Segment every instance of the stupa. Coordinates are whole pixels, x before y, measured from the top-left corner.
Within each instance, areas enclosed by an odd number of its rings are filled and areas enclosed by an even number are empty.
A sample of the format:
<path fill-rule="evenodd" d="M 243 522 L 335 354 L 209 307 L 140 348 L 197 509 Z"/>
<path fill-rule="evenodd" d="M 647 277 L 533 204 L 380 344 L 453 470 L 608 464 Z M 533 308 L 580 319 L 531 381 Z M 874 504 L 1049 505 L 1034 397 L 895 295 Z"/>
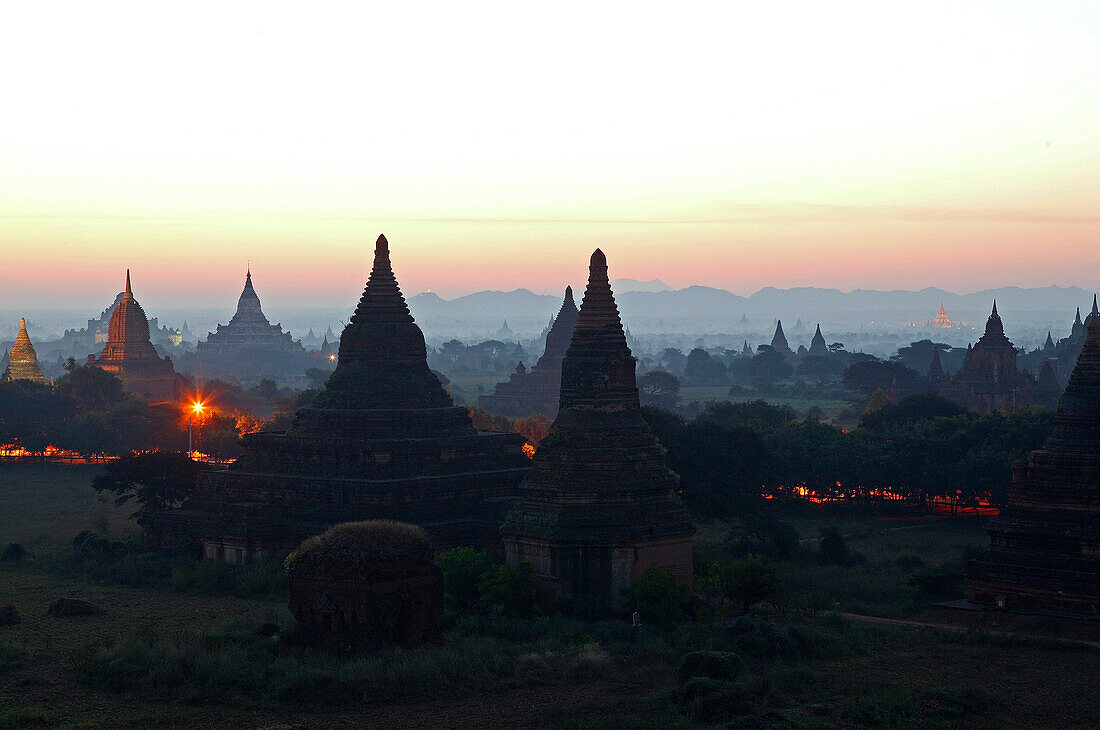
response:
<path fill-rule="evenodd" d="M 457 406 L 427 366 L 424 336 L 412 318 L 392 271 L 388 243 L 383 235 L 377 239 L 373 269 L 356 311 L 341 335 L 337 367 L 309 407 L 301 410 L 287 432 L 260 432 L 243 437 L 241 457 L 227 469 L 203 475 L 193 497 L 182 509 L 156 513 L 144 520 L 148 543 L 166 546 L 201 541 L 205 556 L 243 564 L 295 548 L 298 543 L 339 523 L 375 519 L 395 519 L 424 527 L 438 551 L 462 544 L 502 553 L 499 526 L 518 495 L 518 484 L 532 463 L 521 451 L 525 441 L 520 434 L 477 432 L 465 407 Z"/>
<path fill-rule="evenodd" d="M 3 374 L 2 380 L 26 380 L 44 384 L 46 380 L 38 364 L 36 352 L 27 332 L 25 318 L 21 318 L 17 337 L 10 352 L 7 366 Z"/>
<path fill-rule="evenodd" d="M 794 354 L 790 348 L 782 327 L 781 320 L 777 320 L 776 329 L 770 344 L 771 348 L 776 352 L 785 356 L 790 356 Z"/>
<path fill-rule="evenodd" d="M 521 362 L 507 382 L 497 384 L 493 393 L 481 396 L 478 401 L 479 406 L 494 413 L 512 417 L 525 417 L 537 412 L 552 417 L 557 414 L 561 379 L 561 366 L 572 337 L 578 314 L 571 287 L 566 287 L 563 303 L 547 335 L 544 353 L 529 371 Z"/>
<path fill-rule="evenodd" d="M 111 315 L 108 330 L 108 338 L 98 358 L 93 355 L 88 356 L 87 364 L 114 374 L 120 379 L 126 391 L 155 401 L 174 401 L 182 398 L 187 386 L 187 380 L 176 372 L 170 359 L 160 357 L 151 342 L 149 322 L 143 309 L 134 297 L 131 289 L 130 274 L 127 269 L 125 289 Z"/>
<path fill-rule="evenodd" d="M 991 538 L 991 550 L 969 564 L 967 580 L 973 602 L 1008 609 L 1045 610 L 1100 615 L 1100 317 L 1089 322 L 1085 344 L 1057 407 L 1054 430 L 1042 446 L 1014 464 L 1008 504 L 987 528 Z"/>
<path fill-rule="evenodd" d="M 832 355 L 821 332 L 820 325 L 818 323 L 808 351 L 809 355 L 820 357 L 828 357 Z"/>
<path fill-rule="evenodd" d="M 1028 373 L 1017 370 L 1017 349 L 1005 335 L 1003 325 L 994 300 L 992 311 L 987 321 L 984 333 L 975 345 L 968 348 L 961 367 L 954 375 L 953 389 L 940 394 L 979 414 L 1028 404 L 1036 381 Z"/>
<path fill-rule="evenodd" d="M 605 256 L 598 248 L 591 257 L 589 278 L 570 346 L 563 361 L 559 413 L 535 455 L 533 468 L 522 483 L 523 502 L 510 513 L 503 528 L 506 558 L 511 565 L 530 561 L 547 603 L 564 602 L 610 611 L 621 605 L 621 591 L 651 566 L 669 570 L 683 583 L 691 584 L 694 528 L 678 495 L 679 479 L 668 467 L 663 450 L 642 416 L 635 376 L 636 363 L 629 348 L 609 282 Z"/>
<path fill-rule="evenodd" d="M 243 290 L 239 298 L 236 311 L 227 325 L 218 324 L 216 332 L 208 333 L 206 341 L 198 343 L 197 352 L 201 355 L 235 355 L 249 349 L 256 349 L 279 352 L 305 353 L 300 341 L 294 340 L 288 332 L 283 332 L 280 324 L 271 324 L 262 311 L 261 304 L 252 282 L 250 270 L 248 267 Z"/>

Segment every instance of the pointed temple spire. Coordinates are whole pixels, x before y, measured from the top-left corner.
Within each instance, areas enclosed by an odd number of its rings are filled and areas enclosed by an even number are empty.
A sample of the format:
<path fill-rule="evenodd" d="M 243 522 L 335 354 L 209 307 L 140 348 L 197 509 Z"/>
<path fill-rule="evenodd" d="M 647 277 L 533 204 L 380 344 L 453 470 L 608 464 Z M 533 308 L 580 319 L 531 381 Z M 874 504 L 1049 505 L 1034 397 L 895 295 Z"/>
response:
<path fill-rule="evenodd" d="M 538 581 L 551 601 L 573 601 L 612 610 L 622 602 L 621 590 L 651 565 L 669 570 L 681 581 L 691 584 L 693 526 L 677 495 L 679 478 L 668 469 L 663 450 L 642 415 L 636 383 L 636 362 L 629 348 L 609 280 L 605 255 L 598 248 L 591 256 L 588 284 L 580 307 L 572 341 L 562 365 L 559 414 L 534 455 L 533 467 L 521 485 L 523 499 L 508 517 L 502 530 L 508 564 L 532 563 Z"/>
<path fill-rule="evenodd" d="M 832 354 L 829 350 L 821 331 L 820 324 L 818 323 L 807 354 L 822 357 L 826 357 Z"/>
<path fill-rule="evenodd" d="M 1051 332 L 1048 329 L 1048 334 L 1045 342 L 1043 347 L 1044 351 L 1047 351 L 1055 349 L 1055 345 L 1052 338 Z"/>
<path fill-rule="evenodd" d="M 1100 318 L 1100 310 L 1098 307 L 1097 295 L 1094 294 L 1094 298 L 1091 311 L 1089 315 L 1085 318 L 1084 323 L 1087 326 L 1089 326 L 1090 322 L 1099 318 Z"/>
<path fill-rule="evenodd" d="M 771 342 L 772 349 L 782 354 L 791 354 L 791 350 L 783 330 L 781 320 L 777 320 L 776 329 Z"/>
<path fill-rule="evenodd" d="M 133 296 L 131 288 L 130 271 L 127 267 L 126 273 L 126 277 L 124 293 L 124 297 L 128 298 L 133 299 Z"/>
<path fill-rule="evenodd" d="M 1004 332 L 1003 323 L 998 313 L 996 300 L 994 300 L 991 314 L 987 320 L 984 337 L 991 337 L 989 336 L 1004 338 Z"/>
<path fill-rule="evenodd" d="M 1100 452 L 1100 316 L 1089 323 L 1086 338 L 1068 384 L 1058 404 L 1053 431 L 1042 447 L 1014 464 L 1008 504 L 988 525 L 992 549 L 969 565 L 967 580 L 974 602 L 1008 609 L 1049 610 L 1100 616 L 1100 483 L 1097 479 L 1097 456 Z"/>
<path fill-rule="evenodd" d="M 28 335 L 25 318 L 21 318 L 17 337 L 10 352 L 8 364 L 3 374 L 2 380 L 26 380 L 41 383 L 46 382 L 38 363 L 35 349 Z"/>
<path fill-rule="evenodd" d="M 332 418 L 313 416 L 326 409 L 360 409 L 383 410 L 420 409 L 455 409 L 454 402 L 427 366 L 425 338 L 411 315 L 392 269 L 389 245 L 384 235 L 377 238 L 372 269 L 355 313 L 341 335 L 336 369 L 314 401 L 314 408 L 303 410 L 297 428 L 312 429 L 312 432 L 339 430 Z M 474 431 L 467 416 L 447 426 L 439 424 L 441 434 L 452 428 L 465 433 Z"/>

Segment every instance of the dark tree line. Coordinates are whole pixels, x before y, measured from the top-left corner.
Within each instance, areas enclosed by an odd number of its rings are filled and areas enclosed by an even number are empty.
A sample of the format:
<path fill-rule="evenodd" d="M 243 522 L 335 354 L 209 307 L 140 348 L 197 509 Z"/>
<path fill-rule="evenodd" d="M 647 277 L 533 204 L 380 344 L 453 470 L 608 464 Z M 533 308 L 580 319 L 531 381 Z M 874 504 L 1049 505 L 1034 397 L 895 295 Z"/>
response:
<path fill-rule="evenodd" d="M 699 519 L 720 518 L 761 509 L 765 499 L 783 500 L 798 497 L 872 504 L 894 499 L 928 508 L 933 500 L 947 500 L 961 507 L 976 505 L 981 499 L 1000 504 L 1006 502 L 1012 463 L 1040 445 L 1053 427 L 1053 413 L 1038 408 L 978 417 L 966 413 L 950 402 L 928 394 L 906 397 L 899 403 L 865 414 L 859 427 L 850 431 L 809 418 L 799 421 L 790 409 L 761 402 L 715 404 L 692 420 L 653 408 L 644 409 L 648 421 L 667 451 L 671 467 L 681 475 L 684 502 Z"/>

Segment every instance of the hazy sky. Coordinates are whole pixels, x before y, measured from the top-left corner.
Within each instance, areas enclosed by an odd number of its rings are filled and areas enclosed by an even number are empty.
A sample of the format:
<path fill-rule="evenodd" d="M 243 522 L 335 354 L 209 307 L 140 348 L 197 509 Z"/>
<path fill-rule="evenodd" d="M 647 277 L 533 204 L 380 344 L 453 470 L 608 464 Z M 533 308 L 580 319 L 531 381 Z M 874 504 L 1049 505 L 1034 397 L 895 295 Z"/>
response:
<path fill-rule="evenodd" d="M 146 305 L 234 304 L 248 260 L 265 303 L 353 304 L 366 278 L 375 236 L 384 230 L 391 242 L 396 272 L 407 294 L 431 288 L 446 297 L 486 288 L 553 292 L 583 281 L 588 254 L 599 244 L 608 254 L 612 276 L 716 286 L 747 294 L 766 285 L 973 290 L 1004 285 L 1100 285 L 1100 2 L 884 2 L 861 3 L 349 3 L 11 3 L 0 20 L 0 306 L 107 305 L 131 267 L 136 296 Z"/>

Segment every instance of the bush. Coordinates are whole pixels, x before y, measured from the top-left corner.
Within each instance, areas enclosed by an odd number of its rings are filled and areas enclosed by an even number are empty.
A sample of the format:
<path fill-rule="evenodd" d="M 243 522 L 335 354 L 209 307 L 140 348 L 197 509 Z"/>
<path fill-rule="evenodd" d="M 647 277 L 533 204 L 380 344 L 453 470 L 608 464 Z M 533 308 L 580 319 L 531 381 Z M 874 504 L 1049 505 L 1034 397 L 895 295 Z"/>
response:
<path fill-rule="evenodd" d="M 913 588 L 923 597 L 935 600 L 943 600 L 961 597 L 963 593 L 964 576 L 962 566 L 956 563 L 948 563 L 936 567 L 923 569 L 909 579 L 908 584 Z"/>
<path fill-rule="evenodd" d="M 748 555 L 745 559 L 731 562 L 720 560 L 714 561 L 708 565 L 701 583 L 704 590 L 721 597 L 739 603 L 744 610 L 763 601 L 774 601 L 783 595 L 784 589 L 775 565 L 768 557 Z"/>
<path fill-rule="evenodd" d="M 479 604 L 479 583 L 493 567 L 493 561 L 487 553 L 467 547 L 457 547 L 440 554 L 437 563 L 443 573 L 443 586 L 448 604 L 452 609 L 464 612 L 473 611 Z"/>
<path fill-rule="evenodd" d="M 816 558 L 819 563 L 834 565 L 844 565 L 849 563 L 852 557 L 849 551 L 846 540 L 837 526 L 822 527 L 819 532 L 820 538 Z"/>
<path fill-rule="evenodd" d="M 20 543 L 9 543 L 0 554 L 0 561 L 16 561 L 20 560 L 26 556 L 27 552 Z"/>
<path fill-rule="evenodd" d="M 682 685 L 692 678 L 701 677 L 722 681 L 737 679 L 744 667 L 744 663 L 738 655 L 730 652 L 712 651 L 698 651 L 689 653 L 684 656 L 679 669 L 679 680 Z"/>
<path fill-rule="evenodd" d="M 538 591 L 534 579 L 532 566 L 525 562 L 517 566 L 502 565 L 494 567 L 485 573 L 478 582 L 479 602 L 483 609 L 490 609 L 510 617 L 528 617 L 534 614 L 538 596 Z"/>
<path fill-rule="evenodd" d="M 687 682 L 677 693 L 677 697 L 688 713 L 693 724 L 708 724 L 728 720 L 733 716 L 751 713 L 754 709 L 751 693 L 747 687 L 740 683 L 716 680 L 704 677 L 695 677 Z"/>
<path fill-rule="evenodd" d="M 688 586 L 682 583 L 669 571 L 652 565 L 628 587 L 623 592 L 624 606 L 627 610 L 636 611 L 645 619 L 667 627 L 679 621 L 684 616 L 684 606 L 690 594 Z"/>

